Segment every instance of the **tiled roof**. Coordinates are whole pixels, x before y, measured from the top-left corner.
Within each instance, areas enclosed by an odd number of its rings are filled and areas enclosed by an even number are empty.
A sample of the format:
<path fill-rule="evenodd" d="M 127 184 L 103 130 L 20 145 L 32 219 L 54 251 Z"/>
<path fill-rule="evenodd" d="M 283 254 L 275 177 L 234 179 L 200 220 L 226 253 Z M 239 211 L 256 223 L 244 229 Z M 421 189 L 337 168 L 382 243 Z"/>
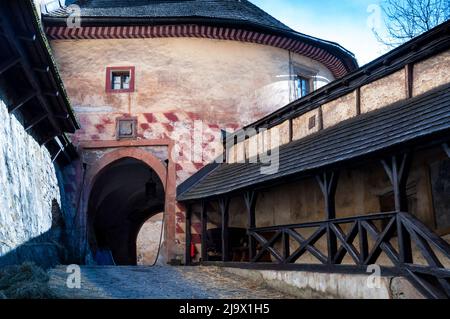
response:
<path fill-rule="evenodd" d="M 187 190 L 180 186 L 178 200 L 182 201 L 207 198 L 242 190 L 249 187 L 279 180 L 283 178 L 319 169 L 328 166 L 366 156 L 397 146 L 416 141 L 421 138 L 431 137 L 437 134 L 450 134 L 450 85 L 446 85 L 431 92 L 354 118 L 343 122 L 335 126 L 281 147 L 279 157 L 279 169 L 274 175 L 261 175 L 262 164 L 221 164 Z"/>
<path fill-rule="evenodd" d="M 66 4 L 75 4 L 81 7 L 81 17 L 134 17 L 148 18 L 179 17 L 198 17 L 230 20 L 248 22 L 285 30 L 291 30 L 291 29 L 250 2 L 246 0 L 168 0 L 164 1 L 148 0 L 79 0 L 75 1 L 66 1 Z M 69 14 L 66 7 L 50 12 L 46 15 L 56 17 L 67 17 Z"/>

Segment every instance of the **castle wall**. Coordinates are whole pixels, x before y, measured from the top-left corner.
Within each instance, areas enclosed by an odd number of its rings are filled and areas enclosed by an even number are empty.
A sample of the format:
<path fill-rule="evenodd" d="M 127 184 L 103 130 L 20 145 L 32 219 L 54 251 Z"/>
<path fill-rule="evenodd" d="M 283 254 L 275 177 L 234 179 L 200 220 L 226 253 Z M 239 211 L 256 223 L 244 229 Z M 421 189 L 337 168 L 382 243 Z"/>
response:
<path fill-rule="evenodd" d="M 51 45 L 67 91 L 82 128 L 71 138 L 75 145 L 96 141 L 116 141 L 116 119 L 124 116 L 137 118 L 137 140 L 167 140 L 175 142 L 174 153 L 170 156 L 176 165 L 176 185 L 180 184 L 222 153 L 221 129 L 236 130 L 284 106 L 293 99 L 292 64 L 317 72 L 314 87 L 319 87 L 334 79 L 332 73 L 321 64 L 311 59 L 293 53 L 289 58 L 289 51 L 257 44 L 218 40 L 191 38 L 159 38 L 151 39 L 67 40 L 53 40 Z M 106 67 L 135 66 L 135 91 L 131 93 L 106 93 Z M 183 256 L 184 228 L 184 207 L 176 204 L 176 235 L 175 242 L 178 254 Z M 65 179 L 73 202 L 81 184 L 79 180 L 82 175 L 77 167 L 67 170 L 71 177 Z M 196 131 L 201 134 L 191 138 Z"/>
<path fill-rule="evenodd" d="M 61 202 L 56 170 L 50 155 L 45 147 L 41 147 L 24 129 L 19 120 L 14 116 L 9 114 L 5 103 L 0 100 L 0 152 L 0 264 L 4 261 L 13 263 L 31 258 L 28 252 L 22 251 L 21 256 L 15 255 L 17 250 L 50 230 L 52 226 L 52 206 Z M 52 253 L 52 248 L 42 250 L 43 255 L 38 257 L 42 259 L 47 258 L 43 254 Z M 46 256 L 52 258 L 57 256 Z"/>

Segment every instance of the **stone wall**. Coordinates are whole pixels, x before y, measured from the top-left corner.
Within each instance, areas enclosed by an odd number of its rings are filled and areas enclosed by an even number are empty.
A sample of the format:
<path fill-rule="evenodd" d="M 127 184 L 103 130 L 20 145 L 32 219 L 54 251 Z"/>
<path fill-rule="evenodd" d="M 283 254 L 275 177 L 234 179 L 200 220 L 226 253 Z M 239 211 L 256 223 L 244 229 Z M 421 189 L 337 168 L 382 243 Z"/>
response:
<path fill-rule="evenodd" d="M 60 193 L 55 168 L 51 161 L 50 155 L 46 149 L 40 146 L 30 135 L 26 133 L 22 125 L 16 117 L 8 114 L 7 108 L 4 102 L 0 101 L 0 159 L 0 255 L 0 259 L 12 253 L 20 247 L 47 233 L 52 228 L 52 203 L 60 205 Z M 23 259 L 27 259 L 26 255 L 22 255 Z"/>

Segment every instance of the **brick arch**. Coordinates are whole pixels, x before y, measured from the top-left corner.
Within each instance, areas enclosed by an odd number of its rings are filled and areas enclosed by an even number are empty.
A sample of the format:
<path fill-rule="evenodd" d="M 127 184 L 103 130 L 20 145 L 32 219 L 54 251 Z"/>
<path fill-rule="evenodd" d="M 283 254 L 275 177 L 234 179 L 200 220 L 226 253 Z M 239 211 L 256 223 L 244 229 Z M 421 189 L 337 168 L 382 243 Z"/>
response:
<path fill-rule="evenodd" d="M 80 208 L 80 214 L 78 215 L 77 222 L 82 232 L 80 240 L 80 249 L 85 249 L 89 247 L 88 238 L 88 209 L 91 193 L 97 179 L 104 170 L 113 163 L 121 159 L 128 158 L 132 158 L 140 161 L 147 165 L 156 172 L 163 185 L 165 193 L 165 225 L 164 230 L 166 247 L 162 250 L 169 259 L 173 253 L 173 243 L 175 239 L 175 194 L 176 190 L 175 179 L 175 169 L 173 163 L 169 163 L 167 167 L 156 157 L 152 154 L 135 147 L 124 147 L 105 154 L 101 157 L 91 166 L 87 168 L 81 199 Z M 169 155 L 171 146 L 169 143 Z"/>
<path fill-rule="evenodd" d="M 160 160 L 150 153 L 136 148 L 124 148 L 113 151 L 102 156 L 100 160 L 93 165 L 86 176 L 86 184 L 85 184 L 88 189 L 90 195 L 92 188 L 95 183 L 97 177 L 111 164 L 121 159 L 126 158 L 132 158 L 141 161 L 147 165 L 156 172 L 162 183 L 164 187 L 165 191 L 167 191 L 167 168 L 162 164 Z"/>

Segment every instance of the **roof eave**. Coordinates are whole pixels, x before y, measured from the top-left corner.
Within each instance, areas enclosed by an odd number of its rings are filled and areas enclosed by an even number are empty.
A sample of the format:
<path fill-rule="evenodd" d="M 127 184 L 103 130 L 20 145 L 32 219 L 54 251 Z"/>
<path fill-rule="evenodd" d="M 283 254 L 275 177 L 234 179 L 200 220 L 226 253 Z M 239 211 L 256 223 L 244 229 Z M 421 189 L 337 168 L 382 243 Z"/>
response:
<path fill-rule="evenodd" d="M 359 67 L 354 54 L 337 43 L 306 35 L 295 31 L 291 29 L 276 28 L 248 21 L 237 20 L 196 16 L 182 17 L 118 17 L 88 16 L 86 17 L 81 17 L 82 27 L 103 26 L 145 26 L 172 25 L 195 24 L 210 26 L 227 27 L 234 27 L 247 30 L 261 32 L 295 39 L 315 46 L 323 49 L 334 55 L 343 62 L 348 72 L 351 72 Z M 67 25 L 67 17 L 56 17 L 48 15 L 43 15 L 43 22 L 46 27 L 61 27 Z"/>

